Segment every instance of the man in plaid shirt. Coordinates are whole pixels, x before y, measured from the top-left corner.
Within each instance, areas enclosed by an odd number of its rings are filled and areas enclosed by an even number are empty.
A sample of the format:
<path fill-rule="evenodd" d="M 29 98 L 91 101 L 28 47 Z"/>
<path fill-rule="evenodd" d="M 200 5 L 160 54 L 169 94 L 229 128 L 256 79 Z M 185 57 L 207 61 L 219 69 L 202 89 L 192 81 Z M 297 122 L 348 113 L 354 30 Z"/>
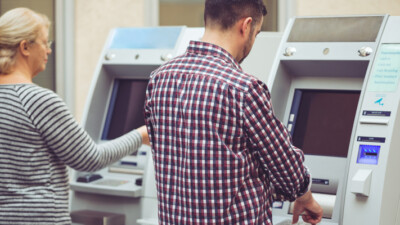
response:
<path fill-rule="evenodd" d="M 303 163 L 304 156 L 301 150 L 292 145 L 291 138 L 285 127 L 274 115 L 267 86 L 256 78 L 243 72 L 239 64 L 250 52 L 256 36 L 260 31 L 266 10 L 262 0 L 205 0 L 205 33 L 201 41 L 192 41 L 185 54 L 170 61 L 153 72 L 148 85 L 145 107 L 145 119 L 151 140 L 155 171 L 159 205 L 159 224 L 272 224 L 272 204 L 274 200 L 296 200 L 293 221 L 297 223 L 300 213 L 306 222 L 316 224 L 321 220 L 322 210 L 309 191 L 310 175 Z"/>

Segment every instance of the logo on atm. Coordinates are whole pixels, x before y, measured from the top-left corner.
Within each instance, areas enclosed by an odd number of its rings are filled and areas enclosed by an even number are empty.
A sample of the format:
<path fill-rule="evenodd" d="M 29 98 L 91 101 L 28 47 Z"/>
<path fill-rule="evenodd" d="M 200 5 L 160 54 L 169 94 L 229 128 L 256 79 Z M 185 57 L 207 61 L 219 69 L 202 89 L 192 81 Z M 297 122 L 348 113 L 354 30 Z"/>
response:
<path fill-rule="evenodd" d="M 384 105 L 383 100 L 383 98 L 378 99 L 376 102 L 375 100 L 375 104 L 377 104 L 381 106 L 383 106 Z"/>

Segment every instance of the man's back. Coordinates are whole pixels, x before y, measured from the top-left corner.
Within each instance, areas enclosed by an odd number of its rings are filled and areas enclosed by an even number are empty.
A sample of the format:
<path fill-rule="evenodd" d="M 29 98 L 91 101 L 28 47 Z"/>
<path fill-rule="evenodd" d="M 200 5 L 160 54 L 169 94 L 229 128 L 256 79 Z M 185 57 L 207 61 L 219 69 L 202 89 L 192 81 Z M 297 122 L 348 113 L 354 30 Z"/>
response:
<path fill-rule="evenodd" d="M 253 77 L 242 72 L 241 68 L 228 52 L 217 46 L 201 42 L 192 42 L 186 54 L 171 61 L 154 72 L 149 83 L 145 110 L 146 120 L 151 138 L 156 175 L 159 206 L 159 218 L 161 224 L 229 224 L 245 222 L 252 224 L 271 224 L 272 184 L 288 199 L 294 199 L 300 190 L 304 190 L 305 169 L 301 164 L 303 156 L 301 152 L 292 150 L 287 153 L 286 149 L 292 149 L 286 130 L 282 124 L 274 118 L 265 85 Z M 282 135 L 281 143 L 276 143 L 273 137 Z M 293 174 L 285 173 L 292 170 Z"/>

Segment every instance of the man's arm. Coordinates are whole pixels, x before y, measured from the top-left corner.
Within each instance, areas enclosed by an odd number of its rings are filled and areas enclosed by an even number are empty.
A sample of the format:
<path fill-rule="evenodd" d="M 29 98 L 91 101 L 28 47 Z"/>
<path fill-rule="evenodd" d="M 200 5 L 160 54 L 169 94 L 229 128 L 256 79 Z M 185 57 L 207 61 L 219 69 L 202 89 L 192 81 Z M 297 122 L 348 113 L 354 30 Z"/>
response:
<path fill-rule="evenodd" d="M 244 105 L 244 119 L 246 128 L 246 132 L 251 145 L 249 149 L 259 156 L 259 161 L 275 190 L 275 194 L 279 199 L 293 201 L 303 195 L 309 190 L 310 178 L 310 174 L 304 164 L 304 153 L 293 145 L 289 132 L 282 122 L 274 115 L 268 89 L 266 85 L 260 81 L 254 80 L 247 93 Z"/>

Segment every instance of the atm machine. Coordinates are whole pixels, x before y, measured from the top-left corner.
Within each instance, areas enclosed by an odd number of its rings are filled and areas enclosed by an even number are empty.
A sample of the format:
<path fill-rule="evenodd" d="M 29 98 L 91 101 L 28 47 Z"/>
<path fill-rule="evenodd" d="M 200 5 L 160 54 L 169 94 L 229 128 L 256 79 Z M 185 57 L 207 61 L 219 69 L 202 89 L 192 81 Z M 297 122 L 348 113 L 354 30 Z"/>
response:
<path fill-rule="evenodd" d="M 144 124 L 143 110 L 145 97 L 145 93 L 150 73 L 158 67 L 173 57 L 183 53 L 191 40 L 199 40 L 205 31 L 201 28 L 171 27 L 156 27 L 154 28 L 117 28 L 111 31 L 95 71 L 82 121 L 83 127 L 96 142 L 101 143 L 120 136 Z M 71 214 L 73 222 L 78 215 L 73 213 L 84 210 L 113 213 L 125 216 L 125 220 L 120 224 L 157 224 L 157 203 L 155 182 L 150 147 L 143 145 L 135 154 L 126 157 L 110 166 L 94 173 L 73 172 L 70 183 L 72 192 L 71 201 Z M 89 212 L 88 215 L 79 215 L 81 217 L 90 216 Z M 85 220 L 84 218 L 79 218 L 78 222 Z"/>
<path fill-rule="evenodd" d="M 155 28 L 118 28 L 111 31 L 96 69 L 82 120 L 83 127 L 96 142 L 101 143 L 119 136 L 144 124 L 143 111 L 145 92 L 150 73 L 162 64 L 174 57 L 184 53 L 190 40 L 198 40 L 203 36 L 204 28 L 171 27 L 157 27 Z M 71 201 L 71 213 L 74 224 L 79 224 L 74 219 L 81 221 L 93 215 L 81 210 L 89 210 L 106 214 L 112 213 L 125 216 L 125 220 L 120 223 L 129 225 L 138 224 L 158 224 L 157 215 L 157 202 L 154 172 L 150 147 L 143 146 L 134 155 L 128 156 L 108 167 L 94 173 L 72 172 L 70 184 L 72 192 Z M 268 80 L 268 74 L 280 42 L 281 33 L 274 33 L 262 32 L 258 36 L 254 45 L 258 48 L 241 64 L 246 71 L 264 80 Z M 262 57 L 266 62 L 261 64 L 256 61 Z"/>
<path fill-rule="evenodd" d="M 359 118 L 354 128 L 353 142 L 350 149 L 352 153 L 349 157 L 350 161 L 344 205 L 343 220 L 343 225 L 400 225 L 400 118 L 399 113 L 400 90 L 399 86 L 400 70 L 400 26 L 400 17 L 390 16 L 387 22 L 379 45 L 376 50 L 377 54 L 374 61 L 369 78 L 364 87 L 364 100 L 360 103 Z"/>
<path fill-rule="evenodd" d="M 305 154 L 305 162 L 312 175 L 312 190 L 314 197 L 324 209 L 322 225 L 389 225 L 399 224 L 400 176 L 395 176 L 400 170 L 400 153 L 399 149 L 400 139 L 395 137 L 399 134 L 400 124 L 398 115 L 400 92 L 398 85 L 400 74 L 400 31 L 396 28 L 400 23 L 399 18 L 386 15 L 369 15 L 365 16 L 322 17 L 299 17 L 291 20 L 283 36 L 268 82 L 275 114 L 286 124 L 295 146 L 301 147 Z M 273 205 L 273 222 L 277 225 L 291 224 L 292 203 L 276 200 Z"/>

